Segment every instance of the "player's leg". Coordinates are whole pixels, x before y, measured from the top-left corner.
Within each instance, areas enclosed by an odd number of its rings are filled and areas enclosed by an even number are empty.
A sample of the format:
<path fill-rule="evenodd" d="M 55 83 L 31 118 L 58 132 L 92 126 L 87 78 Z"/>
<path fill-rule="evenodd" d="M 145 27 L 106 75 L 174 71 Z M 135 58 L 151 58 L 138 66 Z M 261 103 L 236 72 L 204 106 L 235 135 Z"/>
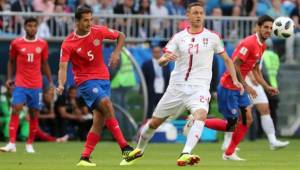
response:
<path fill-rule="evenodd" d="M 180 166 L 192 165 L 196 164 L 200 161 L 200 157 L 196 155 L 192 155 L 191 153 L 193 148 L 195 147 L 199 140 L 203 131 L 204 127 L 204 122 L 207 116 L 207 111 L 203 109 L 198 109 L 192 113 L 194 118 L 194 120 L 193 124 L 190 129 L 187 135 L 187 139 L 185 145 L 181 154 L 177 160 L 177 165 Z"/>
<path fill-rule="evenodd" d="M 116 140 L 122 151 L 127 147 L 129 146 L 125 138 L 124 137 L 122 132 L 119 126 L 119 124 L 115 116 L 115 112 L 111 101 L 108 97 L 105 97 L 100 100 L 98 109 L 103 113 L 105 117 L 105 121 L 104 123 L 107 128 L 112 134 Z"/>
<path fill-rule="evenodd" d="M 26 102 L 26 95 L 25 97 L 24 89 L 19 87 L 15 87 L 14 91 L 13 89 L 12 102 L 12 112 L 10 117 L 9 128 L 9 143 L 5 146 L 0 148 L 0 151 L 5 152 L 16 152 L 16 147 L 15 145 L 17 133 L 19 125 L 19 114 L 22 110 L 23 108 L 23 106 Z"/>
<path fill-rule="evenodd" d="M 287 146 L 290 143 L 287 141 L 281 141 L 277 140 L 275 133 L 275 129 L 273 121 L 270 114 L 269 104 L 267 103 L 258 103 L 260 104 L 255 104 L 256 109 L 257 109 L 261 116 L 261 125 L 264 131 L 268 138 L 270 145 L 270 149 L 273 150 Z"/>
<path fill-rule="evenodd" d="M 96 109 L 94 109 L 93 112 L 93 123 L 89 132 L 87 135 L 86 141 L 84 146 L 84 150 L 82 151 L 80 161 L 77 165 L 78 166 L 96 166 L 96 164 L 91 162 L 90 160 L 90 156 L 94 149 L 96 145 L 99 141 L 102 130 L 104 124 L 104 120 L 105 120 L 104 116 L 101 112 Z"/>
<path fill-rule="evenodd" d="M 32 145 L 35 139 L 36 134 L 38 126 L 38 120 L 39 112 L 41 108 L 42 98 L 42 90 L 40 89 L 27 89 L 25 90 L 26 96 L 26 103 L 29 109 L 28 112 L 30 117 L 29 122 L 29 134 L 26 143 L 25 149 L 27 153 L 35 153 L 35 152 Z"/>
<path fill-rule="evenodd" d="M 191 86 L 191 90 L 195 93 L 190 94 L 190 93 L 186 94 L 186 98 L 183 99 L 185 104 L 185 107 L 192 113 L 193 117 L 194 118 L 193 123 L 188 133 L 187 134 L 187 139 L 185 145 L 181 154 L 177 160 L 177 165 L 181 166 L 192 165 L 196 164 L 200 161 L 200 157 L 197 155 L 192 155 L 191 152 L 198 142 L 202 134 L 204 128 L 205 122 L 209 108 L 209 103 L 211 95 L 210 96 L 209 89 L 202 88 L 204 87 L 198 88 L 193 89 Z"/>
<path fill-rule="evenodd" d="M 134 157 L 130 157 L 134 159 L 129 160 L 125 160 L 121 161 L 120 165 L 132 165 L 136 159 L 142 156 L 144 152 L 147 145 L 154 134 L 156 129 L 169 117 L 173 115 L 175 115 L 179 113 L 182 113 L 183 109 L 184 109 L 182 99 L 182 93 L 178 92 L 176 89 L 169 86 L 166 92 L 161 99 L 155 109 L 151 119 L 148 121 L 142 129 L 139 138 L 137 147 L 129 154 L 136 154 L 136 156 Z"/>
<path fill-rule="evenodd" d="M 226 151 L 223 155 L 223 159 L 226 160 L 230 160 L 241 161 L 245 159 L 243 159 L 238 157 L 235 152 L 236 148 L 238 145 L 244 138 L 247 133 L 249 128 L 251 125 L 253 121 L 252 115 L 252 111 L 251 106 L 247 106 L 249 107 L 241 107 L 240 110 L 240 118 L 233 133 L 231 142 L 230 143 Z"/>
<path fill-rule="evenodd" d="M 238 115 L 239 117 L 240 103 L 240 98 L 242 97 L 249 100 L 247 102 L 245 105 L 251 104 L 246 93 L 245 92 L 243 96 L 240 96 L 240 95 L 239 91 L 230 90 L 222 87 L 223 86 L 219 86 L 218 89 L 218 102 L 219 110 L 223 115 L 226 119 L 228 123 L 227 124 L 226 130 L 230 132 L 236 131 L 237 121 Z M 225 160 L 242 160 L 242 159 L 238 157 L 234 151 L 235 151 L 236 147 L 239 142 L 235 143 L 231 142 L 233 141 L 231 139 L 230 144 L 232 144 L 230 152 L 233 148 L 233 152 L 228 155 L 224 152 L 222 158 Z M 244 107 L 243 111 L 245 116 L 246 115 L 245 111 L 247 110 Z"/>
<path fill-rule="evenodd" d="M 27 153 L 35 153 L 35 150 L 34 150 L 32 145 L 35 139 L 36 134 L 38 126 L 38 120 L 39 110 L 33 108 L 29 108 L 28 112 L 29 112 L 30 117 L 29 122 L 29 133 L 26 143 L 25 149 Z"/>

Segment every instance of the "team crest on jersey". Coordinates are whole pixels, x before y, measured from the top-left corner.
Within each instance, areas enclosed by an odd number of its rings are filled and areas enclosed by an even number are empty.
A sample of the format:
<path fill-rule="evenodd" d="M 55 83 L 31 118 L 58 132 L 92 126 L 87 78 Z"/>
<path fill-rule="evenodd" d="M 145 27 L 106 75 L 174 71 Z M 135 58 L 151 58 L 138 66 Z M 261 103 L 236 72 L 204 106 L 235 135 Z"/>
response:
<path fill-rule="evenodd" d="M 240 49 L 240 53 L 244 55 L 246 55 L 248 51 L 249 50 L 245 47 L 243 47 Z"/>
<path fill-rule="evenodd" d="M 26 48 L 22 48 L 21 51 L 24 52 L 26 51 Z"/>
<path fill-rule="evenodd" d="M 94 46 L 99 46 L 100 44 L 100 40 L 99 39 L 95 39 L 93 42 Z"/>
<path fill-rule="evenodd" d="M 38 53 L 38 54 L 42 52 L 40 51 L 42 51 L 40 47 L 37 47 L 36 49 L 36 53 Z"/>
<path fill-rule="evenodd" d="M 208 38 L 203 38 L 202 40 L 204 48 L 205 47 L 207 47 L 208 43 Z"/>
<path fill-rule="evenodd" d="M 78 53 L 83 49 L 79 48 L 75 51 Z"/>

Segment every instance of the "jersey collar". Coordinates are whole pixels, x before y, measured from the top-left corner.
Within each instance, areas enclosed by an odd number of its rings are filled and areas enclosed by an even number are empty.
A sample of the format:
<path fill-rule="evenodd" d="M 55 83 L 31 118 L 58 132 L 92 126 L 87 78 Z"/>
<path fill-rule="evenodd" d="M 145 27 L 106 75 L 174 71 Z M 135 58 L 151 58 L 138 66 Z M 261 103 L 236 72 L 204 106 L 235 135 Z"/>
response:
<path fill-rule="evenodd" d="M 23 40 L 27 42 L 36 42 L 37 41 L 37 37 L 35 35 L 35 39 L 31 40 L 27 39 L 26 36 L 23 36 Z"/>
<path fill-rule="evenodd" d="M 262 46 L 263 44 L 260 40 L 258 34 L 256 32 L 255 36 L 256 34 L 256 38 L 259 45 Z"/>
<path fill-rule="evenodd" d="M 203 26 L 201 31 L 195 33 L 191 33 L 189 30 L 190 26 L 189 25 L 186 29 L 189 34 L 194 35 L 199 34 L 203 32 L 205 28 Z"/>
<path fill-rule="evenodd" d="M 88 36 L 89 36 L 90 32 L 91 34 L 91 30 L 85 35 L 81 36 L 76 34 L 76 30 L 75 29 L 74 34 L 75 36 L 79 38 L 84 38 Z"/>

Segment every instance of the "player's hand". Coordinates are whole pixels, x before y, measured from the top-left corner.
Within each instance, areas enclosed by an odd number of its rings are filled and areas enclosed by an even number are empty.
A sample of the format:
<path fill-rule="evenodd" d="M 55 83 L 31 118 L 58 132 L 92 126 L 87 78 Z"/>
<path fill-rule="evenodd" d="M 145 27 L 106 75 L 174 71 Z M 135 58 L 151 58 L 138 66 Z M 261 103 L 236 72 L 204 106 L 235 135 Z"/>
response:
<path fill-rule="evenodd" d="M 121 54 L 114 52 L 112 52 L 109 62 L 108 66 L 113 67 L 111 68 L 116 68 L 119 63 L 119 55 Z"/>
<path fill-rule="evenodd" d="M 246 91 L 253 99 L 257 97 L 257 93 L 256 92 L 253 88 L 248 85 L 247 85 L 244 87 Z"/>
<path fill-rule="evenodd" d="M 272 96 L 278 95 L 279 94 L 279 90 L 276 88 L 269 86 L 265 89 L 266 91 L 266 92 L 270 94 Z"/>
<path fill-rule="evenodd" d="M 245 90 L 243 85 L 238 81 L 233 81 L 233 84 L 240 89 L 240 95 L 243 95 Z"/>
<path fill-rule="evenodd" d="M 160 66 L 164 66 L 168 64 L 168 62 L 173 61 L 175 61 L 177 58 L 178 57 L 171 53 L 165 53 L 159 60 L 159 64 Z"/>
<path fill-rule="evenodd" d="M 56 91 L 58 95 L 62 95 L 62 94 L 64 90 L 64 86 L 60 85 L 56 88 Z"/>
<path fill-rule="evenodd" d="M 10 79 L 9 78 L 6 82 L 6 87 L 8 88 L 12 88 L 14 84 L 14 81 Z"/>

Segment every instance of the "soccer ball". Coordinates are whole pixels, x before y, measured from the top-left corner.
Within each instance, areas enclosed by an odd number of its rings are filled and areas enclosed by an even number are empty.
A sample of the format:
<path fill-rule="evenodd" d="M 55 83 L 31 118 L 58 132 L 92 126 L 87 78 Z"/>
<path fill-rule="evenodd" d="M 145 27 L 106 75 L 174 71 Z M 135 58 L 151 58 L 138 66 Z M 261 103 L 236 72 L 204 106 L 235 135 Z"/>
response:
<path fill-rule="evenodd" d="M 289 38 L 294 32 L 294 23 L 292 19 L 288 17 L 280 17 L 276 18 L 273 24 L 273 30 L 272 30 L 274 35 L 280 38 Z"/>

